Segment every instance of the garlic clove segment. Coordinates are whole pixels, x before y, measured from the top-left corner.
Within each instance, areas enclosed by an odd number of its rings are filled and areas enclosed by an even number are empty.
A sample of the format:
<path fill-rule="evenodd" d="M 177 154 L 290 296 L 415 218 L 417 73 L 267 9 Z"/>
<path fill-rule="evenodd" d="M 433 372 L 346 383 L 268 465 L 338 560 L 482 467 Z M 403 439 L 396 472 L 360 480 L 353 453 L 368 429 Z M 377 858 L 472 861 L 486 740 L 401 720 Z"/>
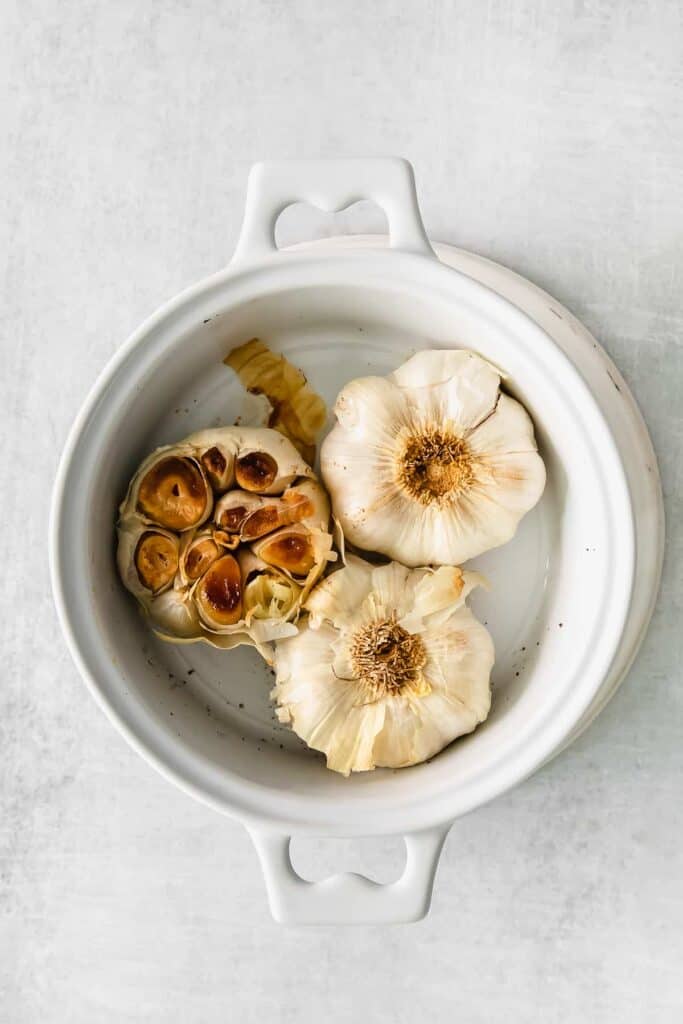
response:
<path fill-rule="evenodd" d="M 335 406 L 338 422 L 323 443 L 321 457 L 322 474 L 332 499 L 333 509 L 348 541 L 359 547 L 385 554 L 410 566 L 458 564 L 511 539 L 521 518 L 540 499 L 545 483 L 545 467 L 537 451 L 531 420 L 521 404 L 499 391 L 500 375 L 494 367 L 473 352 L 419 352 L 389 378 L 365 378 L 350 382 L 339 395 Z"/>
<path fill-rule="evenodd" d="M 160 593 L 172 585 L 178 567 L 180 545 L 178 537 L 172 532 L 159 527 L 153 527 L 138 518 L 128 520 L 119 527 L 118 535 L 117 562 L 119 573 L 126 587 L 146 608 L 155 595 Z"/>
<path fill-rule="evenodd" d="M 242 585 L 239 564 L 233 555 L 225 554 L 214 562 L 199 580 L 194 591 L 194 598 L 200 616 L 205 625 L 213 629 L 219 629 L 237 624 L 242 617 Z"/>
<path fill-rule="evenodd" d="M 178 543 L 177 538 L 157 531 L 146 530 L 140 537 L 136 546 L 134 556 L 134 562 L 138 577 L 143 586 L 156 594 L 172 584 L 178 567 Z"/>
<path fill-rule="evenodd" d="M 235 534 L 239 535 L 242 525 L 249 514 L 262 506 L 263 500 L 260 495 L 255 494 L 242 490 L 233 490 L 225 494 L 217 501 L 214 511 L 214 521 L 219 528 L 229 534 Z"/>
<path fill-rule="evenodd" d="M 291 485 L 283 494 L 281 499 L 262 498 L 262 504 L 245 518 L 240 528 L 240 538 L 245 542 L 251 542 L 281 527 L 302 523 L 321 529 L 327 529 L 330 513 L 329 502 L 322 487 L 314 480 L 305 480 L 297 484 Z"/>
<path fill-rule="evenodd" d="M 235 464 L 235 477 L 237 486 L 244 490 L 265 495 L 279 495 L 299 477 L 313 477 L 313 472 L 288 438 L 273 430 L 265 430 L 257 428 L 241 428 L 239 438 Z"/>
<path fill-rule="evenodd" d="M 215 531 L 210 528 L 203 528 L 197 532 L 184 538 L 181 547 L 179 566 L 182 582 L 186 585 L 195 583 L 224 552 L 224 547 L 220 542 L 220 532 L 217 537 Z"/>
<path fill-rule="evenodd" d="M 231 448 L 223 444 L 215 444 L 206 448 L 200 457 L 200 462 L 213 489 L 217 493 L 222 493 L 226 491 L 233 485 L 235 477 L 234 467 L 235 455 Z"/>
<path fill-rule="evenodd" d="M 295 637 L 277 642 L 275 657 L 276 685 L 272 693 L 280 721 L 287 722 L 308 745 L 326 754 L 328 767 L 345 775 L 378 767 L 397 768 L 425 761 L 457 737 L 470 732 L 488 716 L 490 705 L 490 674 L 494 659 L 493 643 L 486 629 L 476 620 L 465 604 L 465 597 L 478 578 L 455 567 L 409 569 L 396 563 L 374 567 L 351 555 L 348 565 L 317 585 L 305 603 L 312 616 Z"/>
<path fill-rule="evenodd" d="M 312 532 L 306 528 L 298 525 L 280 529 L 253 545 L 253 551 L 265 562 L 270 565 L 283 570 L 292 576 L 306 577 L 316 563 L 316 554 Z"/>
<path fill-rule="evenodd" d="M 140 479 L 137 496 L 137 510 L 151 521 L 169 529 L 181 531 L 194 527 L 208 517 L 212 502 L 212 493 L 196 460 L 175 455 L 166 455 L 154 462 Z"/>

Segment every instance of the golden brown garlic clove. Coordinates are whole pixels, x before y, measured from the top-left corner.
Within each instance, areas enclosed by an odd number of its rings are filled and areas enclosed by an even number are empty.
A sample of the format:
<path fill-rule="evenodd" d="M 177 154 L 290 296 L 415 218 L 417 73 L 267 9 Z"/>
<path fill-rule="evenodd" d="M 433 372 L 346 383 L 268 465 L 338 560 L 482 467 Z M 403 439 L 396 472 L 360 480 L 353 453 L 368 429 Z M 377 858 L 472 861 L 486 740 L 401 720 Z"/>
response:
<path fill-rule="evenodd" d="M 313 511 L 313 506 L 310 500 L 304 495 L 285 494 L 282 499 L 278 500 L 267 501 L 259 508 L 250 513 L 243 522 L 240 531 L 240 537 L 243 542 L 251 542 L 281 527 L 292 525 L 308 517 Z"/>
<path fill-rule="evenodd" d="M 232 485 L 234 478 L 234 455 L 220 446 L 214 445 L 203 452 L 200 461 L 212 487 L 218 493 L 223 493 Z"/>
<path fill-rule="evenodd" d="M 236 481 L 240 487 L 249 492 L 266 492 L 278 477 L 278 465 L 275 459 L 268 453 L 264 451 L 251 451 L 236 459 L 235 472 Z"/>
<path fill-rule="evenodd" d="M 189 581 L 197 581 L 222 554 L 221 549 L 212 535 L 207 534 L 198 537 L 190 543 L 183 556 L 183 563 L 185 575 Z"/>
<path fill-rule="evenodd" d="M 295 576 L 305 577 L 312 569 L 316 561 L 314 548 L 310 532 L 306 528 L 299 525 L 285 527 L 266 537 L 254 546 L 254 552 L 265 562 L 290 573 Z"/>
<path fill-rule="evenodd" d="M 135 548 L 134 561 L 138 577 L 142 585 L 155 594 L 160 592 L 172 582 L 178 567 L 178 542 L 176 538 L 153 531 L 145 531 L 140 537 Z"/>
<path fill-rule="evenodd" d="M 198 583 L 194 592 L 195 602 L 202 620 L 210 627 L 218 628 L 233 625 L 239 621 L 242 615 L 242 595 L 241 574 L 238 562 L 231 554 L 225 554 L 213 563 Z"/>
<path fill-rule="evenodd" d="M 247 516 L 256 509 L 261 507 L 263 499 L 259 495 L 240 490 L 233 490 L 222 496 L 216 504 L 214 512 L 214 521 L 219 528 L 229 534 L 239 534 L 240 529 Z"/>
<path fill-rule="evenodd" d="M 169 529 L 183 531 L 199 524 L 205 517 L 210 500 L 210 493 L 198 465 L 192 459 L 175 456 L 168 456 L 159 460 L 147 471 L 139 485 L 137 500 L 138 509 L 149 519 Z"/>

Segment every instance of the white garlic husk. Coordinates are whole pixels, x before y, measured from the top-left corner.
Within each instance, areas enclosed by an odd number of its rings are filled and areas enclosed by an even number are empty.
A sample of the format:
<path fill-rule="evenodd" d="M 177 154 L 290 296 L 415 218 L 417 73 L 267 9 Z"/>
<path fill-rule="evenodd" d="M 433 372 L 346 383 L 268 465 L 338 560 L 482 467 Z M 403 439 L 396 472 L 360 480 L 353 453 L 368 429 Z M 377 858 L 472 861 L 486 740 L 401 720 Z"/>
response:
<path fill-rule="evenodd" d="M 538 501 L 545 487 L 545 466 L 537 451 L 532 421 L 521 404 L 500 390 L 500 374 L 492 365 L 471 351 L 420 351 L 387 378 L 372 377 L 353 380 L 341 390 L 334 407 L 338 422 L 322 444 L 321 471 L 346 540 L 362 549 L 379 552 L 410 566 L 458 564 L 511 540 L 521 519 Z"/>
<path fill-rule="evenodd" d="M 329 532 L 329 501 L 309 466 L 287 438 L 271 429 L 234 427 L 201 431 L 151 454 L 136 472 L 119 512 L 117 561 L 121 578 L 146 611 L 158 635 L 172 642 L 206 642 L 223 649 L 241 643 L 255 644 L 266 658 L 271 657 L 267 645 L 274 640 L 294 634 L 302 601 L 330 561 L 336 558 Z M 290 528 L 304 530 L 314 559 L 300 579 L 258 560 L 249 543 L 255 531 L 259 542 Z M 257 561 L 267 578 L 247 587 L 242 567 L 246 556 Z M 265 510 L 269 519 L 245 534 L 242 524 L 257 510 Z M 225 518 L 230 510 L 240 514 Z"/>
<path fill-rule="evenodd" d="M 410 569 L 395 562 L 376 567 L 352 555 L 345 566 L 317 585 L 304 604 L 310 615 L 295 637 L 276 643 L 274 667 L 277 681 L 272 693 L 280 721 L 287 723 L 309 746 L 326 754 L 328 768 L 346 775 L 379 767 L 399 768 L 426 761 L 459 736 L 472 732 L 487 717 L 490 707 L 490 673 L 495 658 L 491 637 L 464 603 L 471 589 L 483 582 L 482 576 L 450 566 Z"/>

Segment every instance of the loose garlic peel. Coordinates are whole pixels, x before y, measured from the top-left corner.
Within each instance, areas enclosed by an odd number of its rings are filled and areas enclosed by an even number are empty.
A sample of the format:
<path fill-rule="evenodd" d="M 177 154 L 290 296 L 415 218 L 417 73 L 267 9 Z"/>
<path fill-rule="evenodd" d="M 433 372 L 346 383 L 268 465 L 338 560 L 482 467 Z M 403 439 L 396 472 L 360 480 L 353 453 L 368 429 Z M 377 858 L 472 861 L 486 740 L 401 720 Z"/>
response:
<path fill-rule="evenodd" d="M 478 574 L 451 567 L 409 569 L 395 562 L 375 567 L 351 554 L 345 566 L 317 585 L 304 603 L 310 617 L 296 636 L 277 642 L 275 658 L 276 684 L 272 692 L 279 720 L 288 724 L 309 746 L 326 754 L 328 768 L 344 774 L 382 767 L 397 768 L 417 764 L 434 755 L 458 736 L 471 732 L 487 717 L 490 706 L 490 673 L 494 659 L 493 643 L 487 631 L 464 604 L 471 589 L 484 581 Z"/>
<path fill-rule="evenodd" d="M 254 338 L 231 351 L 224 361 L 239 377 L 245 388 L 251 393 L 265 395 L 271 408 L 268 425 L 288 437 L 310 465 L 315 461 L 316 442 L 327 418 L 325 403 L 309 386 L 303 372 L 294 366 L 282 355 L 276 355 L 260 339 Z"/>
<path fill-rule="evenodd" d="M 409 566 L 458 564 L 511 539 L 522 516 L 537 503 L 545 486 L 545 469 L 536 447 L 532 422 L 521 404 L 500 391 L 500 372 L 472 351 L 420 351 L 387 378 L 364 378 L 351 381 L 339 394 L 335 406 L 338 423 L 322 444 L 321 472 L 346 539 L 357 547 L 387 555 Z"/>
<path fill-rule="evenodd" d="M 312 471 L 287 438 L 269 428 L 218 428 L 195 433 L 176 445 L 163 447 L 146 458 L 133 478 L 119 513 L 117 561 L 121 578 L 146 611 L 159 635 L 172 642 L 206 642 L 225 649 L 240 643 L 255 644 L 267 658 L 269 641 L 294 634 L 301 604 L 327 564 L 336 558 L 329 530 L 329 501 Z M 295 580 L 287 571 L 258 558 L 250 548 L 292 528 L 297 531 L 297 541 L 311 558 L 294 566 L 301 571 Z M 256 560 L 258 572 L 248 581 L 243 566 L 247 555 Z"/>

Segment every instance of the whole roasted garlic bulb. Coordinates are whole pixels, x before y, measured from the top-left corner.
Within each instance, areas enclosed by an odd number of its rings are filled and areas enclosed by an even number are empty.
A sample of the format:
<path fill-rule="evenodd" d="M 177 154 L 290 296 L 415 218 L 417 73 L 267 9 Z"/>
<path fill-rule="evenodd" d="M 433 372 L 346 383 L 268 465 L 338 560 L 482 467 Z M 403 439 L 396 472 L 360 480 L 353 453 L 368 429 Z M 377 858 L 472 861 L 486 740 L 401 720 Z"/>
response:
<path fill-rule="evenodd" d="M 117 561 L 122 581 L 147 612 L 159 636 L 177 642 L 205 641 L 221 649 L 252 642 L 267 656 L 264 645 L 274 639 L 295 634 L 301 604 L 327 564 L 336 557 L 328 528 L 330 513 L 328 498 L 306 462 L 288 439 L 270 428 L 222 428 L 200 431 L 177 444 L 160 448 L 145 459 L 133 478 L 119 512 Z"/>
<path fill-rule="evenodd" d="M 493 366 L 471 351 L 420 351 L 386 378 L 372 377 L 353 380 L 339 394 L 334 409 L 338 422 L 322 444 L 321 471 L 346 539 L 360 548 L 380 552 L 409 566 L 458 564 L 512 539 L 520 519 L 538 502 L 545 485 L 545 467 L 536 447 L 532 421 L 520 403 L 500 391 L 500 376 Z"/>
<path fill-rule="evenodd" d="M 452 567 L 409 569 L 397 563 L 375 566 L 350 555 L 346 566 L 315 586 L 304 604 L 310 616 L 295 637 L 277 641 L 275 657 L 276 685 L 272 693 L 279 719 L 289 725 L 311 747 L 326 754 L 328 767 L 345 775 L 382 766 L 396 768 L 416 764 L 430 758 L 457 737 L 470 732 L 487 717 L 490 706 L 490 673 L 494 659 L 493 643 L 487 630 L 477 621 L 464 602 L 470 590 L 482 581 L 480 575 Z"/>

